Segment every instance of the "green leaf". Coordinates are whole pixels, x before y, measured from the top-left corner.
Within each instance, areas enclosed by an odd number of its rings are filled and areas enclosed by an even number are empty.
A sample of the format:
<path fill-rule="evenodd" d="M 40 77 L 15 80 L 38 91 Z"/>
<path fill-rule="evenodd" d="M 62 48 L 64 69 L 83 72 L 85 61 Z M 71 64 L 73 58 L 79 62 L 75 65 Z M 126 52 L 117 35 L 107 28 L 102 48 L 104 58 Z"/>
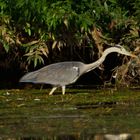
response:
<path fill-rule="evenodd" d="M 34 67 L 38 66 L 37 65 L 37 62 L 38 58 L 35 58 L 34 61 Z"/>
<path fill-rule="evenodd" d="M 3 41 L 5 40 L 0 39 L 0 41 L 3 45 L 4 48 L 7 53 L 8 53 L 8 52 L 10 48 L 10 46 L 5 42 Z"/>
<path fill-rule="evenodd" d="M 8 53 L 8 52 L 10 48 L 10 46 L 6 43 L 4 43 L 3 46 L 6 52 Z"/>
<path fill-rule="evenodd" d="M 115 0 L 110 0 L 108 1 L 114 4 L 117 4 L 117 1 Z"/>
<path fill-rule="evenodd" d="M 104 2 L 104 7 L 106 12 L 107 11 L 108 12 L 109 11 L 108 6 L 106 2 Z"/>

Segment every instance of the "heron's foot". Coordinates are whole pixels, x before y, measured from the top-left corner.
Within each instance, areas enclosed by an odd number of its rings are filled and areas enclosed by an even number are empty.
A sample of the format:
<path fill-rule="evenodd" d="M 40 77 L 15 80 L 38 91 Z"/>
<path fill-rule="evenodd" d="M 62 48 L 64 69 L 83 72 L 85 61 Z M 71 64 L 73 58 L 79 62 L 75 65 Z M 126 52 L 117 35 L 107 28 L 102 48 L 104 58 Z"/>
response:
<path fill-rule="evenodd" d="M 62 86 L 62 95 L 65 95 L 65 86 Z"/>
<path fill-rule="evenodd" d="M 49 96 L 53 95 L 53 93 L 49 93 Z"/>
<path fill-rule="evenodd" d="M 53 95 L 53 93 L 57 88 L 58 87 L 53 87 L 51 91 L 50 90 L 49 95 Z"/>

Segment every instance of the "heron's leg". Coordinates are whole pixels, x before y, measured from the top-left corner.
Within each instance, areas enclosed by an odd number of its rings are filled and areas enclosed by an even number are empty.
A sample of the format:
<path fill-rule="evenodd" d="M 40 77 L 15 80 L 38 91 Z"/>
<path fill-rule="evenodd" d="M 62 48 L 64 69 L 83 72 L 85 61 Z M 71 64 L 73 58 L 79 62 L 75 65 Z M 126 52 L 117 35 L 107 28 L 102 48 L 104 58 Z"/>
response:
<path fill-rule="evenodd" d="M 62 86 L 62 93 L 64 96 L 65 92 L 65 86 Z"/>
<path fill-rule="evenodd" d="M 49 95 L 52 95 L 53 93 L 57 88 L 58 87 L 53 87 L 51 91 L 50 90 Z"/>

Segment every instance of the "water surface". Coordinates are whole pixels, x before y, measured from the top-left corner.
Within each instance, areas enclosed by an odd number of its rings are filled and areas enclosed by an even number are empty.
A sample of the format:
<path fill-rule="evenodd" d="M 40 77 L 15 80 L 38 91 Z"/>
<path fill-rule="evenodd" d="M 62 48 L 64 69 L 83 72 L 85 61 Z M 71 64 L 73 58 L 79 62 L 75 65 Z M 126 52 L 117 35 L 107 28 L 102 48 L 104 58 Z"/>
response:
<path fill-rule="evenodd" d="M 0 139 L 12 139 L 22 140 L 26 139 L 30 140 L 35 139 L 44 140 L 77 140 L 114 140 L 119 140 L 118 138 L 137 140 L 140 140 L 140 90 L 130 89 L 115 90 L 113 89 L 98 90 L 90 89 L 68 89 L 66 95 L 61 95 L 61 91 L 56 92 L 55 96 L 48 96 L 48 90 L 0 90 Z"/>

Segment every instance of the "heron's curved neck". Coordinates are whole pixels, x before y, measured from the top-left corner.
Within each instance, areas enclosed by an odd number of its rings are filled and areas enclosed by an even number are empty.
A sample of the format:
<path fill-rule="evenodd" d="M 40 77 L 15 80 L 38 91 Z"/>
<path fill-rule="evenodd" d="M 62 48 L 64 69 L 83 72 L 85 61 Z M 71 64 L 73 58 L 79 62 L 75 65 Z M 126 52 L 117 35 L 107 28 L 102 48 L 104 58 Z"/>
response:
<path fill-rule="evenodd" d="M 90 71 L 100 66 L 100 63 L 101 65 L 104 61 L 107 55 L 113 52 L 116 52 L 112 49 L 109 49 L 105 50 L 102 56 L 96 61 L 92 63 L 86 65 L 86 72 Z"/>

